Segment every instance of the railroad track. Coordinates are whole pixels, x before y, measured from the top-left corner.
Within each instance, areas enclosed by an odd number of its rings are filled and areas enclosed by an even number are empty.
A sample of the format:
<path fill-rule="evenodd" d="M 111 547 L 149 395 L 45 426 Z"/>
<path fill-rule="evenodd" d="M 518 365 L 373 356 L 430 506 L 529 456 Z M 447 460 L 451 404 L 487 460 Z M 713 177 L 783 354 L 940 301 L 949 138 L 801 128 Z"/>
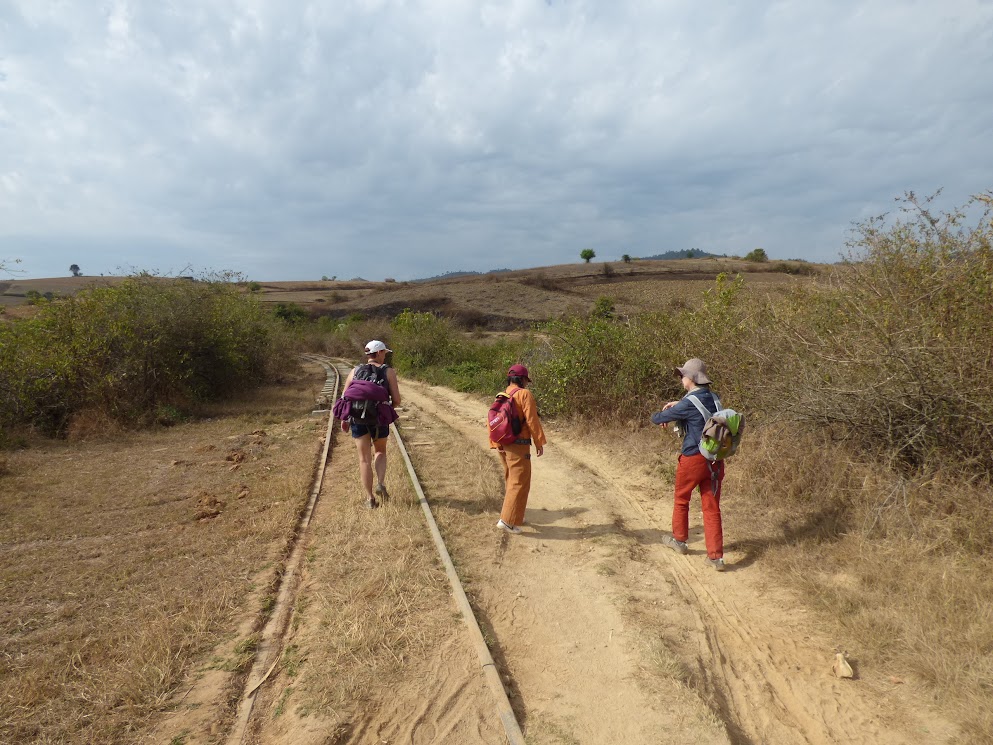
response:
<path fill-rule="evenodd" d="M 327 373 L 327 380 L 317 399 L 315 414 L 327 415 L 327 429 L 310 490 L 309 500 L 297 524 L 292 540 L 289 555 L 281 577 L 274 607 L 263 630 L 238 708 L 235 721 L 227 741 L 228 745 L 242 745 L 250 729 L 257 695 L 277 666 L 281 657 L 299 584 L 300 565 L 312 516 L 323 486 L 323 479 L 332 451 L 335 420 L 330 410 L 332 403 L 339 397 L 342 383 L 350 367 L 343 362 L 319 355 L 305 354 L 302 358 L 322 365 Z M 405 463 L 429 530 L 449 580 L 455 602 L 462 616 L 480 665 L 480 670 L 494 697 L 494 704 L 510 745 L 524 745 L 525 739 L 509 701 L 498 670 L 488 648 L 424 493 L 400 433 L 394 424 L 389 429 Z"/>

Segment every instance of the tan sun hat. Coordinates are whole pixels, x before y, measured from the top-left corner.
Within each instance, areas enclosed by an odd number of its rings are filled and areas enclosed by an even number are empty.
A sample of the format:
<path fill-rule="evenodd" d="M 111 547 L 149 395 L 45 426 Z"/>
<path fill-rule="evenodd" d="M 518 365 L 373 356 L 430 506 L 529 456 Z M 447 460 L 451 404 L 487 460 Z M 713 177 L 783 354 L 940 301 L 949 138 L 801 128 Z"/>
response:
<path fill-rule="evenodd" d="M 709 384 L 713 381 L 706 375 L 706 365 L 703 360 L 696 358 L 691 358 L 685 362 L 683 366 L 675 368 L 676 372 L 682 377 L 688 378 L 698 385 Z"/>

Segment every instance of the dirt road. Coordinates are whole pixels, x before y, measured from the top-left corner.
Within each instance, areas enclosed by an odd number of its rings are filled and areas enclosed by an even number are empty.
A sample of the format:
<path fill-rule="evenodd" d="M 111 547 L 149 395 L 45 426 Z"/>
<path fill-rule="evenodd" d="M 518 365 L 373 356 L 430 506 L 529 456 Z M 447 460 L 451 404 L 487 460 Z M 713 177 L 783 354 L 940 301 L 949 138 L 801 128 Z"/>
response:
<path fill-rule="evenodd" d="M 803 603 L 778 586 L 755 548 L 734 550 L 733 494 L 726 495 L 729 572 L 717 573 L 706 565 L 699 515 L 691 517 L 690 555 L 679 556 L 660 544 L 671 522 L 671 487 L 617 443 L 607 444 L 551 426 L 545 456 L 534 459 L 534 480 L 523 533 L 512 537 L 495 527 L 502 498 L 502 469 L 484 434 L 485 404 L 451 390 L 403 381 L 404 408 L 399 425 L 431 506 L 529 745 L 640 745 L 690 742 L 741 745 L 950 743 L 955 728 L 931 711 L 911 685 L 896 685 L 881 671 L 858 668 L 856 680 L 838 680 L 830 670 L 837 644 Z M 327 488 L 315 513 L 308 559 L 280 669 L 259 696 L 250 745 L 350 743 L 500 743 L 507 742 L 467 634 L 459 618 L 394 445 L 387 480 L 393 499 L 380 510 L 361 509 L 354 448 L 348 436 L 341 436 L 326 477 Z"/>
<path fill-rule="evenodd" d="M 949 741 L 955 728 L 930 711 L 909 687 L 893 685 L 880 671 L 858 670 L 857 680 L 839 680 L 830 672 L 836 644 L 797 599 L 772 585 L 763 563 L 742 552 L 729 552 L 730 570 L 720 575 L 707 566 L 698 516 L 691 524 L 690 555 L 680 556 L 660 545 L 671 515 L 670 485 L 658 483 L 620 453 L 572 441 L 553 428 L 544 457 L 534 460 L 534 479 L 524 534 L 512 537 L 495 530 L 493 511 L 466 508 L 479 500 L 472 487 L 450 476 L 463 448 L 485 449 L 484 406 L 472 397 L 441 388 L 407 383 L 404 425 L 426 444 L 417 450 L 416 464 L 483 623 L 493 635 L 495 655 L 512 680 L 513 701 L 530 742 L 625 743 L 692 742 L 773 743 L 908 743 Z M 489 504 L 499 503 L 498 495 L 488 494 Z"/>

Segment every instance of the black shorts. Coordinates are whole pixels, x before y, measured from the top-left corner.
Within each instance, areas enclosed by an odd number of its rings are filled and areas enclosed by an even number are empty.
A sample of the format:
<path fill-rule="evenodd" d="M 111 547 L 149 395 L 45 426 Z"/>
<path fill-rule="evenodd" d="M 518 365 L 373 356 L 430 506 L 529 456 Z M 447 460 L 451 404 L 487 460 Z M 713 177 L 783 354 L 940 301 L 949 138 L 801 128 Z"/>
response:
<path fill-rule="evenodd" d="M 351 423 L 350 428 L 352 438 L 357 439 L 367 435 L 371 436 L 372 440 L 383 439 L 388 438 L 389 432 L 389 425 L 362 425 Z"/>

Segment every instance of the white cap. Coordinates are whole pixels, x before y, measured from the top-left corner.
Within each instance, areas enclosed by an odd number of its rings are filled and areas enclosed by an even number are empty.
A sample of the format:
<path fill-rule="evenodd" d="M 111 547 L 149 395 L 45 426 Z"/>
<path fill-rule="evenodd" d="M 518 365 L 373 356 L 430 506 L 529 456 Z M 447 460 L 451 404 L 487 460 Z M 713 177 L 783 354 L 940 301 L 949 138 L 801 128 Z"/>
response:
<path fill-rule="evenodd" d="M 365 354 L 374 354 L 381 351 L 392 352 L 392 350 L 388 349 L 384 342 L 377 340 L 372 340 L 365 345 Z"/>

